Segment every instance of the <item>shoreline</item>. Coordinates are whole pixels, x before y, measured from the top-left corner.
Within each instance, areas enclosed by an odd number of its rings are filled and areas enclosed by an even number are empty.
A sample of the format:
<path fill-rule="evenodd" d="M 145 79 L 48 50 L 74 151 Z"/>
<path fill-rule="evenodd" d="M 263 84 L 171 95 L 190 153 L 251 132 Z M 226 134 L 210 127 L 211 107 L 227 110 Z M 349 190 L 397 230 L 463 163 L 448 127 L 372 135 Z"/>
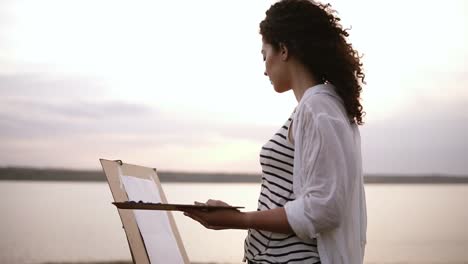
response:
<path fill-rule="evenodd" d="M 132 264 L 134 263 L 130 260 L 122 260 L 120 261 L 89 261 L 69 262 L 43 262 L 39 264 Z M 191 264 L 229 264 L 231 263 L 212 262 L 191 262 Z"/>
<path fill-rule="evenodd" d="M 0 181 L 58 181 L 81 182 L 105 182 L 106 178 L 102 170 L 82 170 L 60 169 L 21 168 L 15 167 L 0 167 Z M 161 182 L 166 183 L 261 183 L 261 174 L 235 173 L 204 173 L 196 172 L 192 173 L 186 172 L 169 172 L 157 171 Z M 421 174 L 409 175 L 369 174 L 364 176 L 364 180 L 365 184 L 468 184 L 468 176 L 460 175 L 443 175 L 439 174 L 425 175 Z"/>

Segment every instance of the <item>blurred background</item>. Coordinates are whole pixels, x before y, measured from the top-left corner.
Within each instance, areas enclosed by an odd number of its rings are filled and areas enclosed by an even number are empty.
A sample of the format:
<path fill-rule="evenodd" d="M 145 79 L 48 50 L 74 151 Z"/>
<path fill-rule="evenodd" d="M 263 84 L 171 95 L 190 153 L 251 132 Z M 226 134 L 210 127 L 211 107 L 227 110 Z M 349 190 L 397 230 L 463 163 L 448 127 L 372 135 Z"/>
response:
<path fill-rule="evenodd" d="M 258 155 L 261 147 L 289 116 L 297 103 L 292 92 L 276 94 L 264 72 L 258 26 L 273 1 L 221 0 L 213 1 L 0 0 L 0 168 L 0 209 L 3 213 L 0 230 L 0 263 L 42 263 L 127 261 L 131 259 L 117 212 L 110 204 L 112 197 L 100 169 L 99 158 L 121 159 L 125 162 L 157 168 L 163 172 L 183 172 L 187 177 L 202 175 L 206 180 L 175 181 L 168 176 L 162 181 L 170 201 L 190 204 L 193 200 L 220 199 L 255 210 L 260 186 L 256 181 L 260 172 Z M 361 130 L 364 171 L 368 180 L 366 185 L 369 218 L 366 263 L 468 263 L 468 141 L 466 137 L 468 130 L 468 76 L 465 64 L 468 59 L 468 0 L 432 1 L 403 1 L 337 0 L 330 2 L 350 34 L 349 40 L 362 56 L 367 81 L 362 96 L 366 116 Z M 244 231 L 209 231 L 176 214 L 176 219 L 190 258 L 195 262 L 241 263 Z M 232 183 L 221 183 L 218 176 L 226 174 L 252 177 Z"/>

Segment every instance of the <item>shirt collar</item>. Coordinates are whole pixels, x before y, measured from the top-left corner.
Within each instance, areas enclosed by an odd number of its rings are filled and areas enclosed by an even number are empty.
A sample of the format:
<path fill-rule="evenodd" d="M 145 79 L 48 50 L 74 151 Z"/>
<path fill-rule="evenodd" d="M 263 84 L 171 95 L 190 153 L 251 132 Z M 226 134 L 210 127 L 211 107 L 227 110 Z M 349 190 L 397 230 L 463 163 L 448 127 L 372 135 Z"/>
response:
<path fill-rule="evenodd" d="M 306 98 L 315 94 L 326 94 L 331 96 L 342 102 L 342 100 L 335 90 L 336 89 L 335 86 L 329 83 L 324 83 L 326 84 L 318 84 L 309 88 L 305 91 L 301 100 L 302 102 L 302 99 Z"/>

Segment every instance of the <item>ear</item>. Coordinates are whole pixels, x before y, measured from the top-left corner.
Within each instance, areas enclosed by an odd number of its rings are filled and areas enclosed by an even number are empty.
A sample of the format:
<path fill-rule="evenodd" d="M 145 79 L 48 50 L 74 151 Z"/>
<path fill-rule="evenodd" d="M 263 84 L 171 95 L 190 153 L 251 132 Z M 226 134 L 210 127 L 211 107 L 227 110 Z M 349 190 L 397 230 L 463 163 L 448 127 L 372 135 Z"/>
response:
<path fill-rule="evenodd" d="M 280 43 L 279 45 L 279 49 L 281 57 L 281 58 L 283 61 L 287 61 L 289 57 L 289 52 L 287 47 L 284 43 Z"/>

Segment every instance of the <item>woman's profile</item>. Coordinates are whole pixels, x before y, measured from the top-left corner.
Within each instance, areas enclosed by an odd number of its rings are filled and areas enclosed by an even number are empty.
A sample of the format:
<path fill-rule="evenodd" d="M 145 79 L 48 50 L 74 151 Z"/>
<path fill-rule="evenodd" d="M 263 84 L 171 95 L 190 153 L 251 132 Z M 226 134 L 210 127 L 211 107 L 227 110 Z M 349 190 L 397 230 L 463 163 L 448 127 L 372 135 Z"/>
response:
<path fill-rule="evenodd" d="M 267 10 L 265 19 L 260 23 L 260 32 L 263 41 L 261 50 L 265 64 L 265 75 L 269 77 L 276 92 L 281 93 L 292 90 L 298 103 L 284 123 L 279 125 L 279 131 L 272 131 L 273 136 L 260 150 L 260 163 L 262 170 L 262 182 L 257 211 L 245 212 L 226 210 L 207 212 L 189 210 L 184 213 L 210 229 L 247 229 L 244 258 L 249 263 L 334 263 L 363 263 L 367 223 L 366 206 L 362 172 L 360 137 L 358 126 L 363 124 L 363 108 L 360 102 L 360 97 L 364 75 L 358 53 L 346 39 L 348 34 L 339 23 L 339 19 L 330 6 L 307 0 L 283 0 L 274 4 Z M 207 200 L 207 205 L 226 205 L 223 201 Z"/>

